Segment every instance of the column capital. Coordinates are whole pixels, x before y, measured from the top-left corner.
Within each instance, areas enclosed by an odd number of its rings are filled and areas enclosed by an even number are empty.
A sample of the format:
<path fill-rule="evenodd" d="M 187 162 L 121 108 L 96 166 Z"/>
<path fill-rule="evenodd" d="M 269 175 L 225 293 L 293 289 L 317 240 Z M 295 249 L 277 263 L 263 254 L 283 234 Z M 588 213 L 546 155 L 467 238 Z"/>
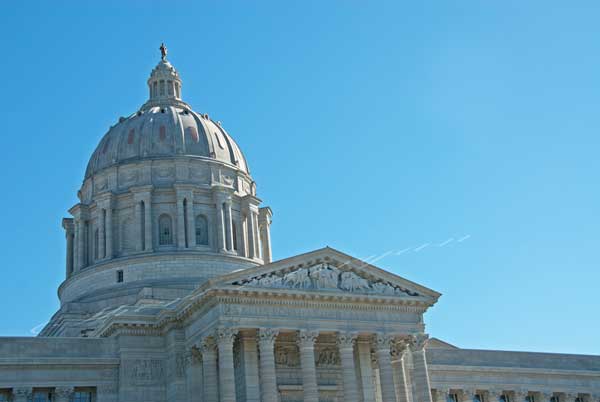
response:
<path fill-rule="evenodd" d="M 259 343 L 273 344 L 275 341 L 279 333 L 279 329 L 265 328 L 259 328 L 257 332 L 257 336 Z"/>
<path fill-rule="evenodd" d="M 221 345 L 222 344 L 233 344 L 234 339 L 237 334 L 239 330 L 237 328 L 225 327 L 221 327 L 216 329 L 216 338 L 217 344 Z"/>
<path fill-rule="evenodd" d="M 62 226 L 66 232 L 68 234 L 72 234 L 74 230 L 74 223 L 73 218 L 63 218 L 62 221 Z"/>
<path fill-rule="evenodd" d="M 565 402 L 574 402 L 578 396 L 578 393 L 566 392 L 564 394 L 564 398 Z"/>
<path fill-rule="evenodd" d="M 304 330 L 302 330 L 298 332 L 297 341 L 298 346 L 302 348 L 303 347 L 313 347 L 316 340 L 319 334 L 318 331 Z"/>
<path fill-rule="evenodd" d="M 270 207 L 262 207 L 260 208 L 259 209 L 259 224 L 261 225 L 266 224 L 270 225 L 272 220 L 272 215 L 273 215 L 272 211 Z"/>
<path fill-rule="evenodd" d="M 474 400 L 474 397 L 476 393 L 476 390 L 474 389 L 463 389 L 461 390 L 462 396 L 462 400 L 465 402 L 469 402 Z"/>
<path fill-rule="evenodd" d="M 443 388 L 435 388 L 436 397 L 440 400 L 440 396 L 444 396 L 445 399 L 449 394 L 450 393 L 450 389 L 445 387 Z"/>
<path fill-rule="evenodd" d="M 19 387 L 17 388 L 13 388 L 12 392 L 15 397 L 20 398 L 25 398 L 30 399 L 32 395 L 33 389 L 30 387 Z"/>
<path fill-rule="evenodd" d="M 376 349 L 377 351 L 382 350 L 390 350 L 395 342 L 396 336 L 389 334 L 377 333 L 375 336 L 375 343 Z"/>
<path fill-rule="evenodd" d="M 200 350 L 202 354 L 211 353 L 217 352 L 216 351 L 216 349 L 217 345 L 215 341 L 215 338 L 211 336 L 206 336 L 208 337 L 203 338 L 199 346 L 199 350 Z"/>
<path fill-rule="evenodd" d="M 62 386 L 58 386 L 60 387 L 55 387 L 54 392 L 55 396 L 59 399 L 69 400 L 71 396 L 74 391 L 74 387 Z"/>
<path fill-rule="evenodd" d="M 336 343 L 340 349 L 353 349 L 353 348 L 356 343 L 356 342 L 358 335 L 356 332 L 339 332 L 337 335 Z"/>
<path fill-rule="evenodd" d="M 411 336 L 409 339 L 410 339 L 409 343 L 410 347 L 413 352 L 420 351 L 424 350 L 427 345 L 429 341 L 429 336 L 428 334 L 420 333 L 421 334 L 416 334 Z"/>
<path fill-rule="evenodd" d="M 498 401 L 503 392 L 502 390 L 495 389 L 491 389 L 487 391 L 488 397 L 490 402 L 494 401 Z"/>
<path fill-rule="evenodd" d="M 409 348 L 409 341 L 406 339 L 401 339 L 403 338 L 396 340 L 396 342 L 392 344 L 391 352 L 393 357 L 397 359 L 402 359 L 405 354 Z"/>
<path fill-rule="evenodd" d="M 554 395 L 555 394 L 551 391 L 539 391 L 538 393 L 540 397 L 541 401 L 546 402 L 550 401 L 550 400 Z"/>
<path fill-rule="evenodd" d="M 524 402 L 529 393 L 528 390 L 522 389 L 515 389 L 517 390 L 513 390 L 513 393 L 515 398 L 515 402 Z"/>

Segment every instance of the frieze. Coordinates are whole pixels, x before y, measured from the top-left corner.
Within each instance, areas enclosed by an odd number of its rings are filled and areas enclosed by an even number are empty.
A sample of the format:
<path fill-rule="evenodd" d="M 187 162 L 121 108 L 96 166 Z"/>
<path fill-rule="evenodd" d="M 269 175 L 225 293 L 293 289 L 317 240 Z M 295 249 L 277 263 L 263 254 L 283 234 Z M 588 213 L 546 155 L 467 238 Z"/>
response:
<path fill-rule="evenodd" d="M 345 291 L 355 293 L 373 294 L 391 296 L 399 295 L 406 296 L 419 296 L 419 294 L 410 290 L 382 280 L 369 280 L 360 276 L 356 273 L 351 271 L 341 271 L 341 270 L 326 263 L 318 264 L 308 268 L 301 268 L 294 271 L 283 274 L 275 272 L 239 281 L 232 283 L 236 285 L 249 287 L 272 288 L 299 289 L 304 290 L 322 290 Z"/>
<path fill-rule="evenodd" d="M 336 347 L 327 346 L 317 350 L 316 367 L 324 367 L 339 366 L 341 363 L 341 361 L 338 348 Z"/>

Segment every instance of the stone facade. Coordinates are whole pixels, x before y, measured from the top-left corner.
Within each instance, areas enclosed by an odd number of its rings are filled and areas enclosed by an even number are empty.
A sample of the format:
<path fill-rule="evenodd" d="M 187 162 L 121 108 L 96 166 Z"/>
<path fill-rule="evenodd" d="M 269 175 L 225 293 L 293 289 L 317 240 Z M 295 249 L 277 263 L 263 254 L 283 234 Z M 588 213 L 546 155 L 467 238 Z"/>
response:
<path fill-rule="evenodd" d="M 0 338 L 0 401 L 184 402 L 328 402 L 600 402 L 600 357 L 459 349 L 425 334 L 424 313 L 437 302 L 441 294 L 328 247 L 275 262 L 271 262 L 271 209 L 262 206 L 243 153 L 218 122 L 192 110 L 181 98 L 182 82 L 165 56 L 148 78 L 150 98 L 134 115 L 120 119 L 101 140 L 89 163 L 79 195 L 80 202 L 69 210 L 71 217 L 62 220 L 66 238 L 65 280 L 59 287 L 60 308 L 37 338 Z"/>

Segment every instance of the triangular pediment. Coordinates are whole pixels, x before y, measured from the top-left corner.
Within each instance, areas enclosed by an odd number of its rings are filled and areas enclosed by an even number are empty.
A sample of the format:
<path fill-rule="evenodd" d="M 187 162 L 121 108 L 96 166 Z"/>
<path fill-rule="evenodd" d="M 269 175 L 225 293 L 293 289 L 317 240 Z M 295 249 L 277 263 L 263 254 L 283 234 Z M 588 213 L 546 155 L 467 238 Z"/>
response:
<path fill-rule="evenodd" d="M 439 298 L 440 294 L 432 290 L 331 248 L 326 248 L 278 261 L 258 267 L 235 272 L 219 278 L 212 286 L 224 286 L 248 290 L 256 289 L 289 291 L 296 292 L 321 292 L 370 296 L 380 296 L 405 298 L 428 302 L 432 305 Z"/>

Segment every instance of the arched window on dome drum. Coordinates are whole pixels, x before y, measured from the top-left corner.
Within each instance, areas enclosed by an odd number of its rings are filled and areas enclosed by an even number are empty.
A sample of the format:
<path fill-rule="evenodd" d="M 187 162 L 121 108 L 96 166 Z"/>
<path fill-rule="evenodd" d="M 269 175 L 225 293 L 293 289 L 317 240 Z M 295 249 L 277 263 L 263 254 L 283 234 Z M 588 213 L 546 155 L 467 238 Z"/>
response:
<path fill-rule="evenodd" d="M 178 98 L 182 97 L 180 95 L 180 87 L 178 83 L 175 83 L 175 87 L 176 97 Z"/>
<path fill-rule="evenodd" d="M 173 244 L 172 227 L 172 220 L 170 216 L 166 214 L 164 214 L 159 217 L 158 228 L 159 226 L 159 245 L 169 245 Z"/>
<path fill-rule="evenodd" d="M 153 83 L 153 89 L 152 93 L 153 92 L 152 96 L 155 97 L 157 96 L 157 83 L 155 80 Z"/>
<path fill-rule="evenodd" d="M 195 229 L 196 245 L 209 245 L 208 238 L 208 225 L 207 218 L 203 215 L 198 215 L 195 219 Z"/>
<path fill-rule="evenodd" d="M 160 87 L 160 96 L 164 96 L 165 94 L 165 82 L 164 80 L 160 80 L 159 89 Z"/>
<path fill-rule="evenodd" d="M 169 80 L 167 81 L 168 95 L 172 96 L 174 94 L 173 85 L 173 81 Z"/>

